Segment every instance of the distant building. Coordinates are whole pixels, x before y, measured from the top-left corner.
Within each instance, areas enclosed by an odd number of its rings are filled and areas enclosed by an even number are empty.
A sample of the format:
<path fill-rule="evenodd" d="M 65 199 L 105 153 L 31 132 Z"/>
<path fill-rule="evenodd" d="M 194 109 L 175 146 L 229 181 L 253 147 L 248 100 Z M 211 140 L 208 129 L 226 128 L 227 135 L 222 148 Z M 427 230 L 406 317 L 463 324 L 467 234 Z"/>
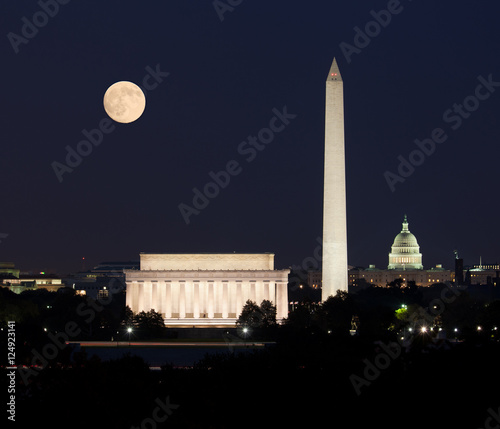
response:
<path fill-rule="evenodd" d="M 413 282 L 418 286 L 429 286 L 436 283 L 444 283 L 452 281 L 454 274 L 449 270 L 443 268 L 441 264 L 429 269 L 424 269 L 422 262 L 422 254 L 416 238 L 409 230 L 407 216 L 404 215 L 401 231 L 396 236 L 391 247 L 387 269 L 380 269 L 371 264 L 368 268 L 358 267 L 349 267 L 348 276 L 348 280 L 349 286 L 355 286 L 369 284 L 380 286 L 384 286 L 400 278 L 405 286 L 409 282 Z M 309 286 L 320 284 L 317 279 L 320 275 L 321 271 L 311 271 L 308 276 Z"/>
<path fill-rule="evenodd" d="M 307 282 L 310 287 L 314 289 L 321 289 L 322 283 L 322 271 L 316 270 L 310 270 L 312 271 L 308 271 L 308 273 Z"/>
<path fill-rule="evenodd" d="M 368 269 L 360 268 L 355 268 L 349 271 L 349 280 L 351 286 L 357 286 L 363 283 L 368 283 L 380 286 L 385 286 L 397 279 L 401 279 L 404 283 L 413 282 L 418 286 L 429 286 L 436 283 L 444 283 L 452 281 L 451 271 L 443 268 L 439 263 L 436 267 L 426 270 L 408 269 L 410 270 L 392 269 L 393 270 L 377 269 L 374 265 L 370 265 Z"/>
<path fill-rule="evenodd" d="M 455 249 L 455 265 L 454 280 L 456 285 L 489 285 L 500 286 L 500 264 L 496 263 L 482 263 L 482 259 L 480 256 L 480 262 L 471 266 L 464 266 L 463 259 L 458 257 L 458 253 Z"/>
<path fill-rule="evenodd" d="M 78 294 L 87 296 L 93 299 L 108 298 L 110 289 L 116 292 L 121 288 L 125 291 L 125 270 L 139 270 L 139 261 L 114 261 L 112 262 L 103 262 L 88 271 L 80 272 L 70 277 L 63 279 L 67 286 L 75 290 Z"/>
<path fill-rule="evenodd" d="M 110 262 L 108 261 L 106 262 L 102 262 L 93 268 L 89 270 L 76 273 L 73 278 L 83 281 L 90 279 L 115 278 L 120 278 L 125 279 L 125 275 L 124 270 L 139 270 L 140 265 L 139 261 L 114 261 Z"/>
<path fill-rule="evenodd" d="M 7 288 L 13 292 L 19 294 L 27 290 L 33 290 L 44 289 L 50 291 L 56 291 L 65 286 L 60 277 L 53 274 L 47 274 L 43 273 L 35 274 L 19 274 L 22 272 L 19 269 L 15 268 L 15 264 L 11 262 L 0 262 L 0 286 Z"/>
<path fill-rule="evenodd" d="M 27 290 L 37 290 L 44 289 L 51 292 L 57 291 L 65 286 L 60 277 L 50 274 L 41 273 L 39 274 L 19 274 L 17 278 L 10 274 L 1 276 L 1 286 L 7 288 L 13 292 L 19 294 Z"/>
<path fill-rule="evenodd" d="M 465 283 L 469 285 L 500 285 L 500 268 L 499 264 L 495 263 L 489 264 L 484 264 L 480 263 L 467 268 L 465 271 L 465 275 L 467 280 Z"/>
<path fill-rule="evenodd" d="M 480 263 L 478 264 L 474 264 L 472 268 L 472 269 L 483 270 L 487 270 L 496 271 L 500 270 L 500 265 L 497 263 L 491 263 L 483 264 L 481 261 L 481 257 L 480 259 Z"/>
<path fill-rule="evenodd" d="M 0 262 L 0 277 L 4 277 L 13 276 L 11 277 L 19 278 L 20 272 L 20 270 L 15 268 L 15 264 L 11 262 Z"/>
<path fill-rule="evenodd" d="M 370 265 L 368 269 L 358 268 L 350 271 L 350 284 L 355 285 L 360 284 L 360 280 L 364 280 L 364 282 L 380 286 L 384 286 L 398 279 L 402 279 L 403 285 L 413 281 L 417 286 L 429 286 L 436 283 L 443 283 L 452 281 L 452 272 L 443 268 L 441 263 L 432 268 L 425 270 L 422 263 L 422 254 L 416 238 L 409 230 L 407 216 L 404 215 L 401 232 L 397 234 L 395 238 L 389 254 L 389 262 L 387 270 L 377 269 L 374 265 Z"/>

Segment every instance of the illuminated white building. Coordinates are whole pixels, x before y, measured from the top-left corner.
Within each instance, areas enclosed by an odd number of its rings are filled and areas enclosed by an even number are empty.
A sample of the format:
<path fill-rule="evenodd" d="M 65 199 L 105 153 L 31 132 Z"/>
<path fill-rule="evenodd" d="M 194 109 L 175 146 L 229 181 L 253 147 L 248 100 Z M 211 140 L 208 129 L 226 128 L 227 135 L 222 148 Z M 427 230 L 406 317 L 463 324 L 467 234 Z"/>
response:
<path fill-rule="evenodd" d="M 422 254 L 416 238 L 409 230 L 407 217 L 405 214 L 401 231 L 395 238 L 389 254 L 389 263 L 386 270 L 376 268 L 373 264 L 366 269 L 356 268 L 349 271 L 349 285 L 359 285 L 363 283 L 367 283 L 381 286 L 385 286 L 395 280 L 401 280 L 403 285 L 413 282 L 418 286 L 429 286 L 433 284 L 449 282 L 453 279 L 452 272 L 443 268 L 441 263 L 432 268 L 424 270 L 422 263 Z"/>
<path fill-rule="evenodd" d="M 374 265 L 370 265 L 368 269 L 354 268 L 349 271 L 349 285 L 362 285 L 361 281 L 378 286 L 385 286 L 397 279 L 401 279 L 404 286 L 410 282 L 414 282 L 416 286 L 429 286 L 438 283 L 444 283 L 452 281 L 453 277 L 453 273 L 449 270 L 444 269 L 440 263 L 436 267 L 424 270 L 422 269 L 377 269 Z"/>
<path fill-rule="evenodd" d="M 27 275 L 20 274 L 18 279 L 12 276 L 0 280 L 0 285 L 9 289 L 13 292 L 19 294 L 27 290 L 37 290 L 44 289 L 50 292 L 55 292 L 66 286 L 59 277 L 54 275 L 46 275 L 43 273 Z"/>
<path fill-rule="evenodd" d="M 140 253 L 140 270 L 125 270 L 127 290 L 126 295 L 126 304 L 136 313 L 153 309 L 163 315 L 166 326 L 234 326 L 246 301 L 251 300 L 259 304 L 264 300 L 269 300 L 276 306 L 278 322 L 288 316 L 288 298 L 287 287 L 289 270 L 274 270 L 274 254 L 267 253 L 261 254 L 150 254 Z"/>
<path fill-rule="evenodd" d="M 464 275 L 466 279 L 466 284 L 476 285 L 481 284 L 493 284 L 496 286 L 500 285 L 500 266 L 498 263 L 490 264 L 483 264 L 480 256 L 480 260 L 479 264 L 475 264 L 470 268 L 464 271 Z"/>
<path fill-rule="evenodd" d="M 396 236 L 391 249 L 391 253 L 389 253 L 389 262 L 388 269 L 405 270 L 411 269 L 416 270 L 423 270 L 422 259 L 422 255 L 416 237 L 409 231 L 407 217 L 405 214 L 401 232 Z"/>

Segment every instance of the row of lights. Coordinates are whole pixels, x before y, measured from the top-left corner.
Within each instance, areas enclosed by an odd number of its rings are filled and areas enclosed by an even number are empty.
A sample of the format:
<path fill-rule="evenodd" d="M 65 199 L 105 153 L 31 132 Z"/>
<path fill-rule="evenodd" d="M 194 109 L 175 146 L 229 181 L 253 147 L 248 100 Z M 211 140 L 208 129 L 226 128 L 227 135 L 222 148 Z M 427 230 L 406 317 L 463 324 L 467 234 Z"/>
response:
<path fill-rule="evenodd" d="M 424 333 L 428 331 L 428 329 L 426 326 L 422 326 L 420 330 L 423 334 Z M 476 331 L 482 331 L 483 328 L 482 327 L 478 325 L 476 329 L 478 330 Z M 492 328 L 493 331 L 497 331 L 499 329 L 496 326 Z M 456 333 L 460 330 L 458 328 L 454 328 L 454 332 Z M 411 327 L 408 329 L 410 333 L 411 332 L 414 330 Z M 437 330 L 442 331 L 442 327 Z"/>

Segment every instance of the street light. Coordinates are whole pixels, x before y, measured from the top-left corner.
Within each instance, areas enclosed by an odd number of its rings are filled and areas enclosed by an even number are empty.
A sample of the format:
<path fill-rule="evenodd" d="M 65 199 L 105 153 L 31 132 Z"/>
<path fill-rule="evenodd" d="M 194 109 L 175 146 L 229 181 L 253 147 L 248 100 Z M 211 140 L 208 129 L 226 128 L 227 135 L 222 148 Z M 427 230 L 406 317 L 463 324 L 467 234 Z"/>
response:
<path fill-rule="evenodd" d="M 246 349 L 247 344 L 246 341 L 247 336 L 249 335 L 250 329 L 246 326 L 242 328 L 242 332 L 245 340 L 244 344 Z"/>
<path fill-rule="evenodd" d="M 127 330 L 129 341 L 129 348 L 130 346 L 130 336 L 132 332 L 132 328 L 130 327 L 128 327 Z"/>

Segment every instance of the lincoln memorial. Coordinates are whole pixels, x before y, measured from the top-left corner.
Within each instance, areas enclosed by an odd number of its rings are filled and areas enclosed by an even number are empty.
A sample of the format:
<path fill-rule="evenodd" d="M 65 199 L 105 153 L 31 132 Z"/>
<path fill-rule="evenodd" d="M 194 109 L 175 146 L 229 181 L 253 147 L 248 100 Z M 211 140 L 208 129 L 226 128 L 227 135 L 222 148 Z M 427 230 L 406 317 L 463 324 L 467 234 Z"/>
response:
<path fill-rule="evenodd" d="M 287 287 L 289 270 L 274 270 L 274 253 L 253 254 L 154 254 L 140 253 L 140 270 L 125 270 L 126 278 L 126 303 L 134 313 L 153 309 L 163 315 L 166 326 L 234 326 L 246 301 L 250 299 L 259 305 L 264 300 L 269 300 L 276 306 L 278 323 L 288 316 L 288 300 Z"/>

